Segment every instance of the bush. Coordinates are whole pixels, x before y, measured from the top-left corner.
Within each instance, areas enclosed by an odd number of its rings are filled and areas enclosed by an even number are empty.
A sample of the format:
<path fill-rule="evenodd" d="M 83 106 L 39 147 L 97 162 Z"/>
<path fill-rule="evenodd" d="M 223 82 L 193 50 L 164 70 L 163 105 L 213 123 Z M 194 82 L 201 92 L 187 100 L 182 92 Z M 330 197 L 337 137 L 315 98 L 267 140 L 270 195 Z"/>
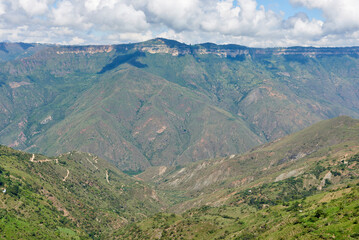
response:
<path fill-rule="evenodd" d="M 315 214 L 315 217 L 318 218 L 322 217 L 326 217 L 327 215 L 322 209 L 318 209 Z"/>
<path fill-rule="evenodd" d="M 7 190 L 7 194 L 8 193 L 13 196 L 16 197 L 19 195 L 19 190 L 20 192 L 19 186 L 15 184 L 11 185 L 10 185 Z"/>

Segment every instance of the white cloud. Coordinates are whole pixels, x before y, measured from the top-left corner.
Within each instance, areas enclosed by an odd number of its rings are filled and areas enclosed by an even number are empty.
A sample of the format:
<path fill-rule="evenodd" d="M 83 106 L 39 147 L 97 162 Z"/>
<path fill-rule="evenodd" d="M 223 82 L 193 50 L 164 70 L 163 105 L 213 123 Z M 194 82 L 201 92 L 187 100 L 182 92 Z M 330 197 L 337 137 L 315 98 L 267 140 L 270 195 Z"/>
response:
<path fill-rule="evenodd" d="M 6 11 L 6 6 L 3 0 L 0 0 L 0 16 L 4 14 Z"/>
<path fill-rule="evenodd" d="M 76 1 L 73 2 L 69 0 L 64 0 L 60 2 L 59 2 L 56 8 L 52 8 L 48 15 L 49 19 L 51 19 L 51 23 L 55 26 L 65 26 L 80 30 L 87 30 L 93 25 L 91 21 L 88 21 L 89 14 L 87 16 L 83 9 L 83 6 L 78 4 Z"/>
<path fill-rule="evenodd" d="M 83 44 L 101 44 L 142 41 L 158 36 L 170 38 L 190 43 L 206 42 L 227 43 L 235 43 L 244 45 L 269 47 L 274 46 L 305 45 L 329 46 L 340 45 L 359 45 L 359 16 L 356 12 L 359 8 L 359 0 L 289 0 L 292 4 L 311 9 L 316 8 L 322 10 L 325 20 L 309 19 L 305 13 L 298 13 L 287 19 L 283 18 L 284 14 L 273 12 L 257 4 L 256 0 L 112 0 L 0 0 L 0 40 L 41 42 Z"/>
<path fill-rule="evenodd" d="M 285 21 L 284 25 L 293 37 L 294 38 L 298 39 L 298 38 L 302 40 L 306 38 L 310 39 L 315 38 L 322 36 L 323 32 L 323 22 L 319 20 L 314 19 L 310 20 L 306 14 L 301 12 L 302 13 L 298 13 L 294 16 Z"/>
<path fill-rule="evenodd" d="M 280 17 L 271 11 L 267 11 L 261 6 L 258 8 L 256 1 L 252 0 L 238 0 L 239 6 L 233 6 L 233 0 L 227 0 L 225 1 L 217 2 L 215 8 L 210 11 L 206 12 L 201 20 L 202 29 L 209 32 L 218 32 L 222 34 L 238 36 L 240 35 L 249 36 L 255 36 L 253 35 L 261 36 L 266 35 L 271 33 L 280 25 L 281 21 Z"/>
<path fill-rule="evenodd" d="M 82 44 L 86 41 L 85 40 L 76 36 L 77 37 L 72 38 L 71 41 L 70 41 L 67 43 L 65 44 L 73 45 L 77 45 Z"/>
<path fill-rule="evenodd" d="M 132 42 L 145 41 L 153 37 L 152 32 L 150 31 L 148 31 L 144 33 L 120 33 L 108 35 L 107 38 L 110 42 Z"/>
<path fill-rule="evenodd" d="M 292 3 L 298 5 L 303 6 L 309 8 L 316 8 L 322 10 L 323 14 L 326 19 L 326 21 L 323 26 L 324 30 L 328 33 L 339 33 L 359 30 L 359 16 L 358 12 L 359 8 L 359 0 L 314 0 L 316 1 L 308 0 L 291 0 Z"/>
<path fill-rule="evenodd" d="M 47 12 L 49 2 L 45 0 L 19 0 L 19 4 L 25 11 L 27 13 L 32 16 L 37 15 L 43 14 Z"/>
<path fill-rule="evenodd" d="M 180 31 L 188 29 L 195 29 L 197 18 L 201 13 L 200 4 L 199 0 L 180 0 L 182 1 L 174 0 L 152 0 L 147 2 L 147 10 L 149 13 L 149 20 L 155 23 L 162 23 L 170 28 L 175 30 Z"/>
<path fill-rule="evenodd" d="M 151 26 L 147 23 L 145 14 L 140 10 L 136 10 L 132 5 L 128 5 L 124 3 L 119 2 L 109 5 L 104 3 L 100 5 L 97 11 L 92 16 L 92 18 L 88 18 L 88 21 L 93 22 L 91 21 L 95 20 L 94 24 L 98 24 L 102 28 L 109 30 L 113 29 L 114 30 L 128 32 L 137 32 L 146 30 Z"/>

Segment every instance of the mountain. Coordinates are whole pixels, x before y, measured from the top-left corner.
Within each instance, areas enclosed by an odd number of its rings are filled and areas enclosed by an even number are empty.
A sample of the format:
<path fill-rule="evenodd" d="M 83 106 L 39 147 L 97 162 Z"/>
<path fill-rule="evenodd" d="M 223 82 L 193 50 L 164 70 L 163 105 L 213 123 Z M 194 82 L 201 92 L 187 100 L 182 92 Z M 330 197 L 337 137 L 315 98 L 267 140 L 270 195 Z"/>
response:
<path fill-rule="evenodd" d="M 69 46 L 11 43 L 2 43 L 0 52 L 0 143 L 18 149 L 50 155 L 55 155 L 74 150 L 92 153 L 104 158 L 128 173 L 134 174 L 153 166 L 176 166 L 205 159 L 228 156 L 241 153 L 261 144 L 297 131 L 321 120 L 343 115 L 359 118 L 358 93 L 358 58 L 359 48 L 305 48 L 301 47 L 260 49 L 234 45 L 217 45 L 209 43 L 194 45 L 188 45 L 165 39 L 155 39 L 143 43 L 100 46 Z"/>
<path fill-rule="evenodd" d="M 345 116 L 323 121 L 292 135 L 271 143 L 256 148 L 245 154 L 196 163 L 179 168 L 160 167 L 149 169 L 139 175 L 145 182 L 152 182 L 157 187 L 157 191 L 171 200 L 173 204 L 172 211 L 179 213 L 159 213 L 142 221 L 128 225 L 113 235 L 119 239 L 314 239 L 357 239 L 359 230 L 358 220 L 359 212 L 359 144 L 359 121 Z"/>
<path fill-rule="evenodd" d="M 22 42 L 17 43 L 3 42 L 1 43 L 0 44 L 0 62 L 4 62 L 31 56 L 32 55 L 37 52 L 40 51 L 49 46 L 49 45 L 44 44 L 40 44 L 20 43 Z"/>
<path fill-rule="evenodd" d="M 321 239 L 325 238 L 354 239 L 358 238 L 359 168 L 359 120 L 343 116 L 323 121 L 303 130 L 273 142 L 259 146 L 244 154 L 185 164 L 183 167 L 151 167 L 137 176 L 128 176 L 106 161 L 92 154 L 73 151 L 53 157 L 23 152 L 0 145 L 0 238 L 8 239 L 179 239 L 285 239 Z"/>
<path fill-rule="evenodd" d="M 88 153 L 72 152 L 63 154 L 52 159 L 42 155 L 25 153 L 0 145 L 0 238 L 5 239 L 93 239 L 108 238 L 116 230 L 131 222 L 142 219 L 161 210 L 164 205 L 154 190 L 142 182 L 123 173 L 103 159 Z"/>
<path fill-rule="evenodd" d="M 303 130 L 273 142 L 257 147 L 242 155 L 232 155 L 228 157 L 198 162 L 181 167 L 152 167 L 137 176 L 146 182 L 151 183 L 173 203 L 173 210 L 179 212 L 206 204 L 206 205 L 217 206 L 224 204 L 230 204 L 243 201 L 259 207 L 263 205 L 271 205 L 286 200 L 293 200 L 314 194 L 326 186 L 326 179 L 333 185 L 344 184 L 351 181 L 359 176 L 357 163 L 354 156 L 359 152 L 359 120 L 343 116 L 333 119 L 322 121 Z M 251 188 L 252 194 L 246 195 Z"/>

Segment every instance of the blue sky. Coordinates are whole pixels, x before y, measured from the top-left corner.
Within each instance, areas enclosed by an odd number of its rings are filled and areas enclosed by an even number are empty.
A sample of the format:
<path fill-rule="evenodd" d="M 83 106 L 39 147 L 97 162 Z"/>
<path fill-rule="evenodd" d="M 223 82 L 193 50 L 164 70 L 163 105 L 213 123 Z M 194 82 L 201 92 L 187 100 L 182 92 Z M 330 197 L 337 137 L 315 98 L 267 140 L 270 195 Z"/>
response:
<path fill-rule="evenodd" d="M 0 0 L 0 41 L 57 43 L 62 44 L 111 44 L 144 41 L 158 36 L 192 44 L 204 42 L 212 42 L 220 44 L 231 43 L 255 47 L 306 46 L 359 46 L 359 0 L 205 0 L 68 0 Z"/>
<path fill-rule="evenodd" d="M 314 18 L 322 20 L 324 20 L 323 15 L 321 10 L 317 9 L 309 9 L 304 7 L 298 6 L 294 6 L 288 1 L 290 0 L 257 0 L 258 5 L 262 5 L 267 9 L 273 10 L 274 11 L 278 13 L 283 12 L 286 19 L 294 15 L 299 12 L 303 12 L 307 14 L 309 18 Z"/>

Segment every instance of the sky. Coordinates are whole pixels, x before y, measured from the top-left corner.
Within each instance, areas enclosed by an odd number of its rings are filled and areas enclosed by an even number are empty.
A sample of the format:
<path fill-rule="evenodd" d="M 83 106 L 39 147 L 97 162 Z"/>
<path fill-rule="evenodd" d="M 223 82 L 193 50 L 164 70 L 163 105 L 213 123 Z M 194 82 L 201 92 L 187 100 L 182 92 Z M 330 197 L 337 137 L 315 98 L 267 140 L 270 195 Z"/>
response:
<path fill-rule="evenodd" d="M 320 46 L 359 46 L 359 0 L 0 0 L 0 41 L 67 44 L 113 44 L 143 41 L 158 37 L 172 39 L 189 44 L 208 42 L 223 44 L 233 43 L 253 47 Z"/>

